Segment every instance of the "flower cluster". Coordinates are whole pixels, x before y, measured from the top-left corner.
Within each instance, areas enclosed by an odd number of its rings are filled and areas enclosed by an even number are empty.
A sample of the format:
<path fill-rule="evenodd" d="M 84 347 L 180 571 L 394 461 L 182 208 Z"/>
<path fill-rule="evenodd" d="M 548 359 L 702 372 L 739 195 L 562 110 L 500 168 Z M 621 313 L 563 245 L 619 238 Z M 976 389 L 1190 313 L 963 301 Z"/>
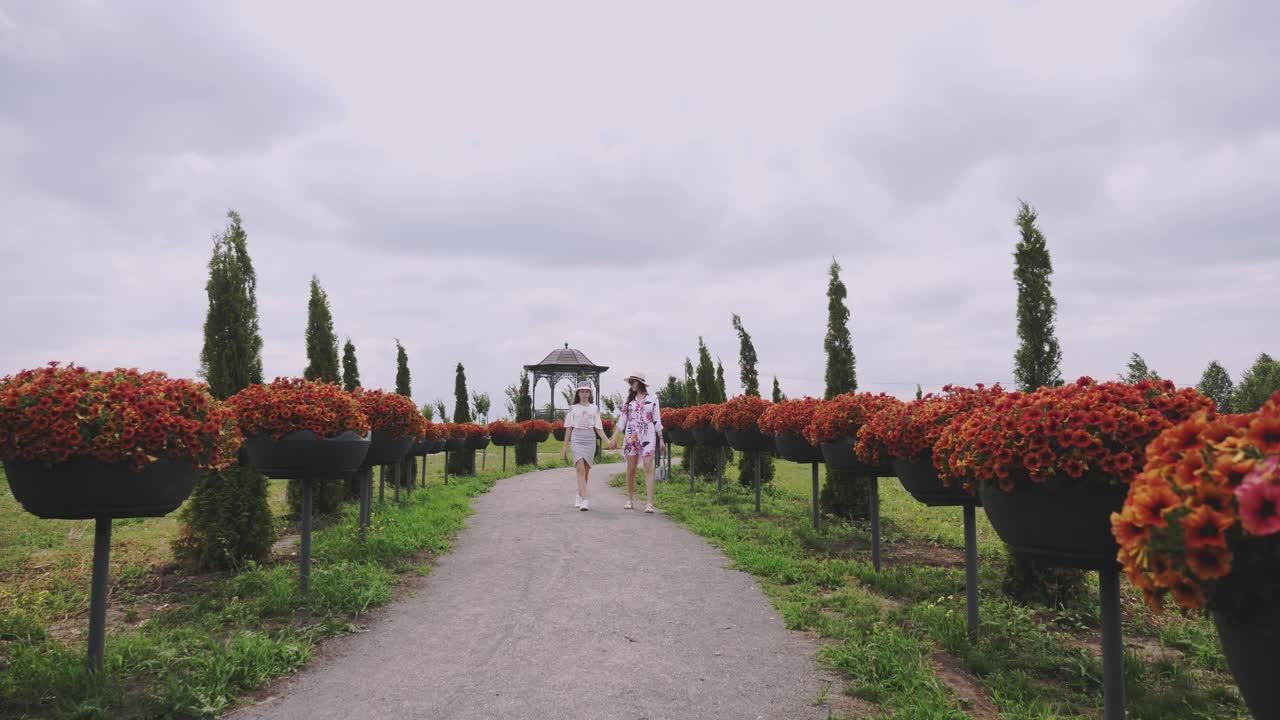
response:
<path fill-rule="evenodd" d="M 883 393 L 846 393 L 821 403 L 815 411 L 811 422 L 805 431 L 805 437 L 812 444 L 816 446 L 823 442 L 833 442 L 845 437 L 856 441 L 861 427 L 872 417 L 890 406 L 903 404 L 898 399 Z M 873 463 L 877 464 L 886 459 L 874 458 Z"/>
<path fill-rule="evenodd" d="M 307 430 L 321 437 L 331 437 L 351 430 L 365 437 L 371 429 L 368 418 L 353 395 L 337 385 L 300 379 L 277 378 L 270 385 L 253 385 L 242 390 L 226 401 L 236 410 L 240 431 L 247 437 L 268 436 L 276 440 L 292 432 Z"/>
<path fill-rule="evenodd" d="M 525 435 L 540 433 L 550 433 L 553 429 L 552 424 L 546 421 L 537 419 L 533 419 L 519 423 Z M 562 421 L 560 426 L 564 427 Z"/>
<path fill-rule="evenodd" d="M 663 427 L 667 430 L 680 430 L 684 429 L 684 423 L 688 412 L 688 408 L 668 408 L 661 410 L 661 416 Z"/>
<path fill-rule="evenodd" d="M 428 421 L 424 423 L 423 432 L 423 440 L 430 442 L 437 442 L 446 438 L 445 428 L 444 424 L 439 424 Z"/>
<path fill-rule="evenodd" d="M 517 439 L 524 437 L 524 430 L 519 424 L 512 422 L 500 420 L 489 423 L 487 427 L 488 435 L 492 437 L 509 437 Z"/>
<path fill-rule="evenodd" d="M 758 396 L 740 395 L 718 406 L 712 415 L 712 424 L 717 431 L 754 432 L 759 432 L 758 422 L 761 415 L 767 410 L 771 403 Z"/>
<path fill-rule="evenodd" d="M 453 437 L 464 437 L 468 439 L 475 440 L 481 439 L 490 436 L 486 427 L 475 423 L 463 423 L 455 426 L 459 429 L 459 434 Z"/>
<path fill-rule="evenodd" d="M 1213 411 L 1213 401 L 1191 389 L 1178 389 L 1169 381 L 1148 380 L 1133 384 L 1114 382 L 1097 383 L 1087 376 L 1072 384 L 1053 388 L 1043 387 L 1031 393 L 1010 393 L 986 405 L 980 405 L 945 427 L 935 445 L 934 462 L 943 478 L 996 482 L 1003 491 L 1012 491 L 1019 482 L 1042 482 L 1060 473 L 1075 480 L 1088 473 L 1105 475 L 1110 482 L 1127 482 L 1136 470 L 1143 448 L 1164 429 L 1201 411 Z"/>
<path fill-rule="evenodd" d="M 1258 412 L 1244 415 L 1214 416 L 1206 411 L 1163 431 L 1146 449 L 1146 467 L 1132 480 L 1122 512 L 1111 514 L 1112 530 L 1121 548 L 1117 557 L 1128 576 L 1154 610 L 1160 610 L 1169 593 L 1182 608 L 1195 609 L 1208 605 L 1237 609 L 1250 603 L 1269 602 L 1280 588 L 1273 568 L 1280 551 L 1280 435 L 1280 392 Z M 1238 590 L 1222 595 L 1232 573 L 1243 569 L 1248 578 L 1236 584 Z"/>
<path fill-rule="evenodd" d="M 859 433 L 856 451 L 860 458 L 878 457 L 914 461 L 931 460 L 935 445 L 944 428 L 956 418 L 981 405 L 989 404 L 1005 394 L 998 384 L 990 389 L 980 384 L 973 388 L 946 385 L 941 394 L 929 394 L 920 399 L 903 404 L 891 404 L 868 420 Z"/>
<path fill-rule="evenodd" d="M 444 436 L 446 440 L 455 440 L 467 437 L 467 432 L 463 428 L 461 423 L 441 423 L 440 427 L 444 432 Z"/>
<path fill-rule="evenodd" d="M 367 418 L 372 429 L 393 438 L 403 438 L 408 437 L 416 439 L 422 437 L 426 421 L 414 403 L 406 396 L 375 389 L 356 388 L 353 394 Z"/>
<path fill-rule="evenodd" d="M 612 435 L 615 427 L 614 421 L 608 418 L 602 418 L 601 421 L 603 432 L 607 435 Z M 664 412 L 663 417 L 664 425 L 666 420 Z"/>
<path fill-rule="evenodd" d="M 806 397 L 801 399 L 785 400 L 779 403 L 771 404 L 760 417 L 758 422 L 760 430 L 767 434 L 779 435 L 789 432 L 802 436 L 813 420 L 813 416 L 822 401 L 811 397 Z"/>
<path fill-rule="evenodd" d="M 73 365 L 63 367 L 54 362 L 43 368 L 25 371 L 0 379 L 0 459 L 57 464 L 79 457 L 92 457 L 106 464 L 127 463 L 139 471 L 161 457 L 188 462 L 201 469 L 220 469 L 233 462 L 242 440 L 237 430 L 233 410 L 211 397 L 205 384 L 170 378 L 163 373 L 122 369 L 95 373 Z"/>
<path fill-rule="evenodd" d="M 688 408 L 683 421 L 685 430 L 692 430 L 700 428 L 710 428 L 715 411 L 718 407 L 718 404 L 703 404 Z"/>

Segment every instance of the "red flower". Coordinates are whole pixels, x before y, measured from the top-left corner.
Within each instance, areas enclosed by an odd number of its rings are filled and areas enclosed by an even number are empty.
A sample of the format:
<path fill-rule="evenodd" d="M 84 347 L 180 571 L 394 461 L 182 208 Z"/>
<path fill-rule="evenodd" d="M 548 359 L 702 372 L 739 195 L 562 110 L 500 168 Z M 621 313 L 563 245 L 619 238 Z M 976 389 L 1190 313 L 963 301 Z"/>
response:
<path fill-rule="evenodd" d="M 711 426 L 712 416 L 718 406 L 717 404 L 703 404 L 688 409 L 684 419 L 685 429 L 692 430 L 699 428 L 708 428 Z"/>
<path fill-rule="evenodd" d="M 900 400 L 886 394 L 856 393 L 847 393 L 836 397 L 819 405 L 810 424 L 806 429 L 805 437 L 813 445 L 845 438 L 856 440 L 862 426 L 872 417 L 889 406 L 903 404 Z"/>
<path fill-rule="evenodd" d="M 538 433 L 550 433 L 552 430 L 552 424 L 544 420 L 535 419 L 525 421 L 520 424 L 526 435 Z"/>
<path fill-rule="evenodd" d="M 712 414 L 712 425 L 718 431 L 722 432 L 730 430 L 740 432 L 759 431 L 759 418 L 772 404 L 759 397 L 746 395 L 740 395 L 718 406 Z"/>
<path fill-rule="evenodd" d="M 522 427 L 518 424 L 513 422 L 500 420 L 489 423 L 487 427 L 487 432 L 490 437 L 510 437 L 518 439 L 523 437 L 525 433 Z M 562 421 L 560 426 L 563 427 Z"/>
<path fill-rule="evenodd" d="M 782 402 L 769 405 L 760 417 L 758 423 L 761 432 L 768 434 L 779 435 L 788 432 L 803 435 L 813 418 L 815 412 L 822 401 L 815 398 L 806 397 L 801 399 L 787 400 Z"/>
<path fill-rule="evenodd" d="M 684 429 L 683 423 L 688 412 L 687 408 L 666 408 L 661 410 L 661 418 L 663 426 L 667 430 L 680 430 Z M 606 429 L 606 434 L 611 434 L 611 429 Z"/>
<path fill-rule="evenodd" d="M 241 432 L 248 437 L 266 435 L 276 439 L 295 431 L 308 430 L 321 437 L 331 437 L 351 430 L 365 436 L 370 430 L 369 419 L 354 396 L 337 385 L 298 379 L 277 378 L 269 385 L 256 385 L 246 388 L 227 400 L 237 413 Z M 413 414 L 420 417 L 415 406 Z"/>
<path fill-rule="evenodd" d="M 1181 520 L 1185 534 L 1186 546 L 1190 549 L 1206 546 L 1226 547 L 1226 538 L 1225 534 L 1228 528 L 1235 524 L 1235 518 L 1229 514 L 1219 512 L 1205 506 L 1199 506 Z"/>
<path fill-rule="evenodd" d="M 411 400 L 404 396 L 379 390 L 369 390 L 357 387 L 353 394 L 368 419 L 372 430 L 386 433 L 393 438 L 401 438 L 410 437 L 416 439 L 423 437 L 425 430 L 425 419 Z"/>

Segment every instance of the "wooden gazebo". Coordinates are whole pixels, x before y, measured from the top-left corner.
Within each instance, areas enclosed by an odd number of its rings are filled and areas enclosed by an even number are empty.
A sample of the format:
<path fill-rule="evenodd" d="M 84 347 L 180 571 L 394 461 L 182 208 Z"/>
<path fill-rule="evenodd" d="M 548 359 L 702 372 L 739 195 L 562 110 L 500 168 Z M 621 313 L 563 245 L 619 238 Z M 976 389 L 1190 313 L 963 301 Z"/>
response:
<path fill-rule="evenodd" d="M 549 420 L 555 420 L 555 387 L 560 382 L 566 379 L 575 383 L 583 379 L 590 379 L 594 386 L 594 398 L 598 409 L 601 401 L 600 376 L 610 368 L 594 364 L 581 351 L 570 348 L 566 341 L 563 348 L 555 349 L 540 362 L 532 365 L 525 365 L 524 369 L 532 374 L 531 397 L 533 405 L 534 417 Z M 536 394 L 539 383 L 544 377 L 548 381 L 551 397 L 551 410 L 541 410 L 536 401 Z"/>

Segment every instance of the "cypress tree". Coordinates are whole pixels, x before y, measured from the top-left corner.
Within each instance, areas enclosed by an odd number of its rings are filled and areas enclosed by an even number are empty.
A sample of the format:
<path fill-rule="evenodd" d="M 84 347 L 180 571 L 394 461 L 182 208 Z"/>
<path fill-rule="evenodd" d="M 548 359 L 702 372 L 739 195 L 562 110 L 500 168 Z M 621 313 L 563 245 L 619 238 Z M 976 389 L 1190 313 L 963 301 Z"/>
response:
<path fill-rule="evenodd" d="M 1060 366 L 1062 353 L 1055 333 L 1056 301 L 1051 292 L 1052 263 L 1045 238 L 1036 225 L 1037 212 L 1023 200 L 1015 221 L 1021 236 L 1014 253 L 1015 261 L 1014 277 L 1017 285 L 1017 333 L 1021 343 L 1015 354 L 1014 377 L 1022 391 L 1031 392 L 1043 386 L 1056 387 L 1062 384 Z"/>
<path fill-rule="evenodd" d="M 1142 356 L 1137 353 L 1132 353 L 1129 361 L 1126 367 L 1126 372 L 1119 375 L 1118 378 L 1125 383 L 1132 384 L 1147 380 L 1159 380 L 1160 376 L 1153 370 L 1148 367 Z"/>
<path fill-rule="evenodd" d="M 1254 412 L 1261 408 L 1266 402 L 1280 387 L 1280 364 L 1265 352 L 1260 354 L 1253 365 L 1243 373 L 1232 397 L 1231 404 L 1233 412 L 1241 413 Z"/>
<path fill-rule="evenodd" d="M 406 351 L 398 339 L 396 339 L 397 357 L 396 388 L 396 393 L 405 397 L 411 397 L 410 371 L 408 365 L 408 360 Z"/>
<path fill-rule="evenodd" d="M 530 388 L 529 376 L 527 372 L 521 372 L 519 391 L 515 418 L 517 422 L 521 422 L 533 419 L 533 409 Z M 534 465 L 537 457 L 537 443 L 530 441 L 521 441 L 516 447 L 516 465 Z"/>
<path fill-rule="evenodd" d="M 1232 408 L 1233 383 L 1226 369 L 1214 359 L 1209 363 L 1196 387 L 1197 391 L 1214 400 L 1220 413 L 1227 414 L 1234 412 Z"/>
<path fill-rule="evenodd" d="M 923 394 L 921 385 L 917 384 L 915 396 L 916 399 L 919 400 L 923 398 Z"/>
<path fill-rule="evenodd" d="M 275 539 L 274 524 L 268 501 L 268 480 L 250 466 L 240 464 L 202 476 L 179 517 L 182 525 L 178 539 L 172 544 L 176 559 L 187 568 L 197 571 L 228 569 L 266 558 Z M 247 249 L 247 236 L 236 211 L 228 211 L 229 224 L 221 235 L 215 236 L 206 289 L 209 304 L 204 329 L 204 341 L 200 358 L 200 374 L 208 383 L 212 395 L 223 400 L 247 386 L 263 383 L 262 344 L 256 300 L 256 276 Z"/>
<path fill-rule="evenodd" d="M 342 370 L 342 383 L 345 390 L 349 392 L 353 391 L 357 388 L 361 387 L 358 365 L 354 346 L 351 340 L 348 338 L 345 343 L 343 351 Z"/>
<path fill-rule="evenodd" d="M 690 358 L 686 357 L 684 364 L 684 391 L 687 407 L 692 407 L 700 403 L 697 382 L 695 376 L 694 366 Z M 680 450 L 681 456 L 681 468 L 688 473 L 694 473 L 693 460 L 696 448 L 684 448 Z"/>
<path fill-rule="evenodd" d="M 1015 265 L 1013 273 L 1017 288 L 1017 332 L 1020 342 L 1014 358 L 1014 377 L 1021 391 L 1030 392 L 1044 386 L 1055 387 L 1062 385 L 1060 366 L 1062 354 L 1055 332 L 1056 302 L 1051 290 L 1052 262 L 1045 238 L 1037 226 L 1037 212 L 1027 203 L 1021 200 L 1015 222 L 1021 236 L 1014 251 Z M 1005 593 L 1024 602 L 1041 602 L 1059 604 L 1079 595 L 1084 591 L 1083 572 L 1073 569 L 1047 567 L 1010 551 L 1002 584 Z"/>
<path fill-rule="evenodd" d="M 332 315 L 327 295 L 314 274 L 311 280 L 308 307 L 308 321 L 305 333 L 308 363 L 303 373 L 304 379 L 337 384 L 341 382 L 337 337 L 334 331 Z M 348 483 L 334 480 L 327 480 L 315 483 L 313 497 L 313 509 L 316 514 L 328 515 L 336 513 L 349 491 Z M 301 514 L 302 501 L 300 481 L 292 480 L 288 482 L 286 498 L 295 515 Z"/>
<path fill-rule="evenodd" d="M 686 406 L 684 398 L 684 385 L 673 375 L 669 375 L 666 383 L 664 387 L 660 388 L 657 392 L 660 404 L 663 409 L 670 408 L 681 408 Z"/>
<path fill-rule="evenodd" d="M 456 370 L 455 385 L 455 405 L 453 419 L 453 423 L 471 423 L 472 419 L 469 408 L 469 397 L 466 383 L 465 370 L 462 363 L 458 363 Z M 450 473 L 458 475 L 475 475 L 475 453 L 472 449 L 450 452 L 449 463 Z"/>
<path fill-rule="evenodd" d="M 725 380 L 724 371 L 721 361 L 717 357 L 716 372 L 717 402 L 724 403 L 727 399 L 727 388 Z"/>
<path fill-rule="evenodd" d="M 327 295 L 320 285 L 317 277 L 313 275 L 311 280 L 308 310 L 308 323 L 305 334 L 306 340 L 308 363 L 303 375 L 305 379 L 333 383 L 340 383 L 340 376 L 337 339 L 334 332 L 332 315 Z"/>
<path fill-rule="evenodd" d="M 735 313 L 731 317 L 732 324 L 738 335 L 740 342 L 740 355 L 739 359 L 740 379 L 744 395 L 761 397 L 757 368 L 757 354 L 750 336 L 743 325 L 740 316 Z M 740 484 L 747 487 L 754 487 L 756 457 L 760 457 L 762 483 L 771 482 L 774 476 L 774 465 L 772 455 L 766 452 L 745 452 L 740 455 L 738 466 Z"/>
<path fill-rule="evenodd" d="M 828 327 L 824 342 L 826 357 L 826 383 L 824 398 L 828 400 L 836 396 L 857 391 L 856 362 L 848 326 L 850 313 L 846 305 L 847 289 L 840 277 L 841 266 L 834 258 L 829 269 L 828 298 Z M 847 472 L 828 472 L 820 496 L 820 504 L 826 513 L 850 519 L 864 519 L 869 517 L 869 505 L 870 479 Z"/>
<path fill-rule="evenodd" d="M 783 402 L 787 399 L 785 395 L 782 391 L 777 377 L 773 376 L 772 401 L 775 403 Z"/>
<path fill-rule="evenodd" d="M 715 370 L 709 351 L 704 342 L 703 338 L 699 337 L 698 344 L 698 362 L 695 381 L 698 391 L 697 404 L 721 403 Z M 716 453 L 720 451 L 715 448 L 707 448 L 700 446 L 694 446 L 691 453 L 692 457 L 692 472 L 699 476 L 715 478 L 716 470 Z"/>

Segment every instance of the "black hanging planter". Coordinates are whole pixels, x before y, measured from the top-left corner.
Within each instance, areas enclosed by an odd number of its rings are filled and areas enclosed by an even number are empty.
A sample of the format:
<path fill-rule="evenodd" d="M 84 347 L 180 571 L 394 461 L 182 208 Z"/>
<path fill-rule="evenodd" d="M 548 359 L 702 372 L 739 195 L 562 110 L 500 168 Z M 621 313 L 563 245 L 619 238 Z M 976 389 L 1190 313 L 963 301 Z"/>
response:
<path fill-rule="evenodd" d="M 541 430 L 543 431 L 531 431 L 526 434 L 525 440 L 537 443 L 545 442 L 551 435 L 551 431 Z"/>
<path fill-rule="evenodd" d="M 433 442 L 425 439 L 419 439 L 414 442 L 408 453 L 408 455 L 416 457 L 422 455 L 429 454 Z"/>
<path fill-rule="evenodd" d="M 444 452 L 454 452 L 463 450 L 466 443 L 466 437 L 457 437 L 459 438 L 450 437 L 445 442 Z"/>
<path fill-rule="evenodd" d="M 187 463 L 161 458 L 136 472 L 127 464 L 105 464 L 93 458 L 80 457 L 53 466 L 35 462 L 8 461 L 4 464 L 11 490 L 15 498 L 28 512 L 41 518 L 78 520 L 104 518 L 160 517 L 176 510 L 189 496 L 202 473 Z"/>
<path fill-rule="evenodd" d="M 689 447 L 695 445 L 696 441 L 691 430 L 683 429 L 671 429 L 667 431 L 670 444 L 683 447 Z"/>
<path fill-rule="evenodd" d="M 367 454 L 363 462 L 363 467 L 368 468 L 383 465 L 394 465 L 403 460 L 415 443 L 412 437 L 393 438 L 386 431 L 374 430 L 371 434 L 371 440 Z"/>
<path fill-rule="evenodd" d="M 1280 637 L 1280 607 L 1272 606 L 1246 619 L 1228 617 L 1219 611 L 1213 611 L 1213 617 L 1223 649 L 1224 656 L 1251 714 L 1256 718 L 1280 718 L 1280 685 L 1276 681 L 1274 656 Z"/>
<path fill-rule="evenodd" d="M 466 438 L 463 449 L 472 451 L 486 449 L 490 443 L 490 438 L 486 436 L 487 437 L 471 438 Z"/>
<path fill-rule="evenodd" d="M 763 434 L 756 430 L 743 431 L 731 430 L 725 430 L 724 435 L 730 447 L 740 452 L 774 452 L 773 436 Z"/>
<path fill-rule="evenodd" d="M 821 450 L 826 464 L 830 470 L 851 473 L 871 477 L 893 477 L 893 470 L 889 467 L 868 465 L 859 460 L 854 452 L 854 442 L 848 438 L 842 438 L 832 442 L 821 442 Z"/>
<path fill-rule="evenodd" d="M 696 444 L 703 447 L 728 447 L 728 441 L 724 434 L 709 426 L 700 426 L 692 429 L 692 433 Z"/>
<path fill-rule="evenodd" d="M 490 435 L 493 445 L 500 447 L 511 447 L 520 443 L 523 437 L 512 433 L 494 433 Z M 558 439 L 564 439 L 562 437 Z"/>
<path fill-rule="evenodd" d="M 788 431 L 774 436 L 778 454 L 786 460 L 801 463 L 821 463 L 825 461 L 821 448 L 814 446 L 800 434 Z"/>
<path fill-rule="evenodd" d="M 566 436 L 566 428 L 560 427 L 562 428 L 557 428 L 552 431 L 552 436 L 558 441 L 564 441 Z"/>
<path fill-rule="evenodd" d="M 447 439 L 438 439 L 430 443 L 426 454 L 438 454 L 444 451 L 447 443 Z"/>
<path fill-rule="evenodd" d="M 1128 491 L 1127 485 L 1109 482 L 1109 477 L 1091 473 L 1077 480 L 1056 475 L 1043 483 L 1032 482 L 1024 477 L 1019 479 L 1013 491 L 1006 493 L 993 483 L 980 482 L 979 497 L 993 528 L 1002 540 L 1015 551 L 1057 566 L 1085 569 L 1115 568 L 1118 546 L 1112 533 L 1110 514 L 1120 511 Z"/>
<path fill-rule="evenodd" d="M 901 460 L 895 459 L 892 464 L 894 471 L 902 485 L 916 500 L 926 505 L 936 507 L 974 505 L 981 506 L 980 498 L 966 491 L 958 485 L 946 486 L 938 476 L 938 472 L 931 459 L 921 460 Z"/>
<path fill-rule="evenodd" d="M 288 479 L 336 478 L 361 467 L 370 449 L 371 439 L 349 430 L 335 436 L 322 438 L 307 429 L 290 433 L 275 441 L 268 436 L 257 436 L 245 439 L 244 444 L 250 463 L 263 474 L 273 478 Z"/>

